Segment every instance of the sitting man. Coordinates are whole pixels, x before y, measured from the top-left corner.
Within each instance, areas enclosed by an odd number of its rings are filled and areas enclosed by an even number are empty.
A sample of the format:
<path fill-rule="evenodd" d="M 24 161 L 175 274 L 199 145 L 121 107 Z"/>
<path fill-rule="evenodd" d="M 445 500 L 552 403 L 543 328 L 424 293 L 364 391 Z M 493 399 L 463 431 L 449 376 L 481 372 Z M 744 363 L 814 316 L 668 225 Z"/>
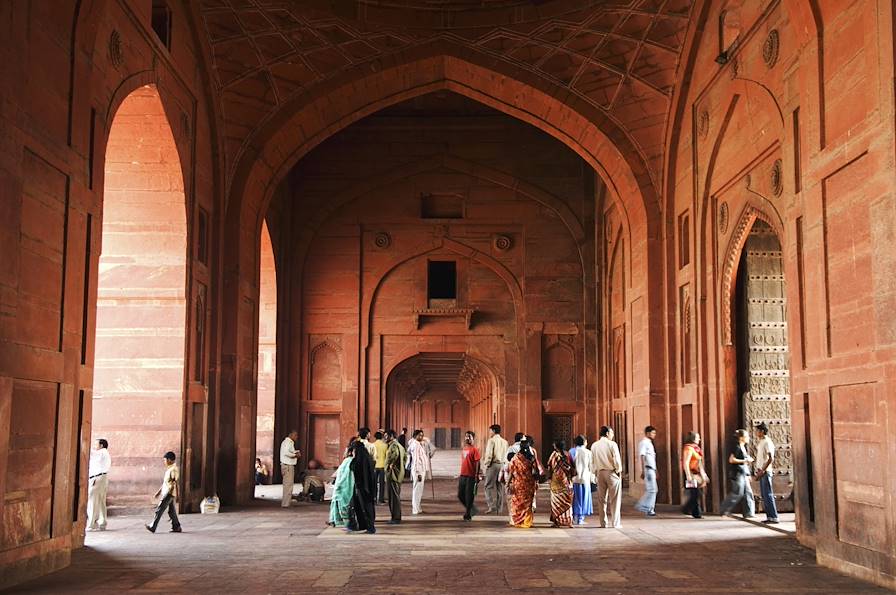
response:
<path fill-rule="evenodd" d="M 320 466 L 316 460 L 311 460 L 308 464 L 308 471 L 304 471 L 300 474 L 300 478 L 302 489 L 300 496 L 297 498 L 301 501 L 310 501 L 319 502 L 323 501 L 325 492 L 325 484 L 323 479 L 316 474 Z"/>

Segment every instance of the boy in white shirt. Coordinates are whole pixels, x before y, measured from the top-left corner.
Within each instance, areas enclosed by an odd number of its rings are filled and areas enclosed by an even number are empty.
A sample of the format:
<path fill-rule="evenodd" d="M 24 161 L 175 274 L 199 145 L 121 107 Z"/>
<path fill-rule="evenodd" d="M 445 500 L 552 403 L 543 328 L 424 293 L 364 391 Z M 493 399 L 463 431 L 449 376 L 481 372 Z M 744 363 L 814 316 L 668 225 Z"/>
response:
<path fill-rule="evenodd" d="M 772 524 L 779 523 L 775 500 L 772 487 L 773 470 L 772 465 L 775 454 L 775 446 L 768 434 L 768 426 L 764 421 L 756 425 L 756 430 L 758 438 L 756 449 L 755 472 L 759 480 L 761 494 L 763 505 L 767 518 L 763 523 Z"/>

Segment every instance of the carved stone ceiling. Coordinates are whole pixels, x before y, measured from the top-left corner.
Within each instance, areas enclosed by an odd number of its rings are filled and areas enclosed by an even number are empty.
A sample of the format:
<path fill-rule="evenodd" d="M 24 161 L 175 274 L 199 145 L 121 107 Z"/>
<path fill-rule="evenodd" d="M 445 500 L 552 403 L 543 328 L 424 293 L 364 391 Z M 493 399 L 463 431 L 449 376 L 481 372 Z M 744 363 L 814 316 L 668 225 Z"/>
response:
<path fill-rule="evenodd" d="M 455 390 L 464 396 L 472 385 L 485 372 L 479 364 L 462 353 L 422 353 L 404 361 L 396 367 L 393 373 L 394 380 L 402 385 L 406 395 L 410 395 L 414 398 L 418 398 L 430 390 L 444 389 Z"/>
<path fill-rule="evenodd" d="M 212 56 L 214 80 L 221 102 L 228 168 L 232 168 L 246 140 L 259 125 L 271 118 L 284 103 L 351 68 L 436 40 L 466 46 L 492 60 L 503 60 L 598 107 L 628 135 L 657 182 L 660 177 L 665 129 L 678 63 L 693 0 L 200 0 L 200 9 Z"/>

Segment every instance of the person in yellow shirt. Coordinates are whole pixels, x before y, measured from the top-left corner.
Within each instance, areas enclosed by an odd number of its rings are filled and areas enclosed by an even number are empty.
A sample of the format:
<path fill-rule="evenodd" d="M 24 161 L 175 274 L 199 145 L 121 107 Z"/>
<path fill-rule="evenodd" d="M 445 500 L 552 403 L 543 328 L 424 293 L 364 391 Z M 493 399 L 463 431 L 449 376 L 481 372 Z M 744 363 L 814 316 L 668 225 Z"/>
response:
<path fill-rule="evenodd" d="M 384 433 L 380 431 L 375 432 L 374 453 L 375 471 L 377 490 L 377 502 L 380 504 L 385 504 L 385 467 L 386 455 L 388 448 L 384 440 Z"/>
<path fill-rule="evenodd" d="M 178 494 L 179 470 L 175 463 L 176 457 L 174 452 L 168 450 L 163 457 L 166 468 L 161 486 L 153 498 L 159 498 L 152 523 L 144 525 L 150 533 L 155 533 L 162 516 L 167 510 L 171 523 L 171 533 L 182 533 L 182 528 L 177 514 L 176 505 Z"/>

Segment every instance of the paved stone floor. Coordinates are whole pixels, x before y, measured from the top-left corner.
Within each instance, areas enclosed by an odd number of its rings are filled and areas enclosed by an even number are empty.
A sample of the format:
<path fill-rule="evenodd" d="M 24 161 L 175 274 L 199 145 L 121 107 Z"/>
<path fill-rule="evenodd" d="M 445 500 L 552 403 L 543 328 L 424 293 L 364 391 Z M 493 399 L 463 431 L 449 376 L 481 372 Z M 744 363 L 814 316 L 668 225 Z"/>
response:
<path fill-rule="evenodd" d="M 815 565 L 813 552 L 800 546 L 789 534 L 733 519 L 714 517 L 697 520 L 682 516 L 674 507 L 661 508 L 659 517 L 646 519 L 624 506 L 622 529 L 598 529 L 593 519 L 585 528 L 557 529 L 548 527 L 546 490 L 540 492 L 536 527 L 526 530 L 508 527 L 504 518 L 479 516 L 471 523 L 463 523 L 459 506 L 453 499 L 454 484 L 449 480 L 437 480 L 435 502 L 427 485 L 424 515 L 412 516 L 407 503 L 404 523 L 395 527 L 379 522 L 377 535 L 351 534 L 325 526 L 329 506 L 307 502 L 286 510 L 269 501 L 215 515 L 182 515 L 184 534 L 148 533 L 143 527 L 144 517 L 131 516 L 111 518 L 109 531 L 87 534 L 87 546 L 74 554 L 72 567 L 16 588 L 17 593 L 117 593 L 121 592 L 212 593 L 489 593 L 526 592 L 689 593 L 785 592 L 790 593 L 871 593 L 884 591 Z M 388 513 L 385 507 L 377 508 L 383 522 Z M 407 499 L 410 489 L 407 483 L 403 492 Z"/>

